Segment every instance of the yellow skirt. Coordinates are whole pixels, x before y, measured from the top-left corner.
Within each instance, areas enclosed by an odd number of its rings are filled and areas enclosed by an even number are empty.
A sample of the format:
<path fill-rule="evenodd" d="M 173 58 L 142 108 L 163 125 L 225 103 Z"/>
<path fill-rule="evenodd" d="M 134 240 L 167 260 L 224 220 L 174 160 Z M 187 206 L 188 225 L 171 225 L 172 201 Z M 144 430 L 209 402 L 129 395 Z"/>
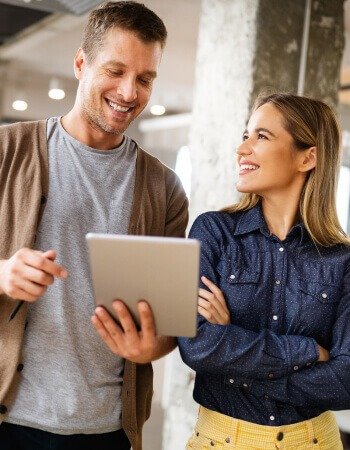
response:
<path fill-rule="evenodd" d="M 195 427 L 195 431 L 189 440 L 186 447 L 187 450 L 272 450 L 280 449 L 287 450 L 342 450 L 343 446 L 341 442 L 339 430 L 333 413 L 329 411 L 322 414 L 315 418 L 286 426 L 264 426 L 237 419 L 200 407 L 197 423 Z"/>

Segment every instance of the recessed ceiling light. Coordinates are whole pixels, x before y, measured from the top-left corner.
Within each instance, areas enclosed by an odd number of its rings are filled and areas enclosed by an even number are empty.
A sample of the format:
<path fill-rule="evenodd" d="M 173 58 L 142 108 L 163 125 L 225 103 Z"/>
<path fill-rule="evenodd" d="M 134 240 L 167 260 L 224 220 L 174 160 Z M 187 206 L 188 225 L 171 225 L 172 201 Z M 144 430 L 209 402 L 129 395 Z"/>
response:
<path fill-rule="evenodd" d="M 164 114 L 166 110 L 166 108 L 162 105 L 152 105 L 150 109 L 151 114 L 159 116 Z"/>
<path fill-rule="evenodd" d="M 18 111 L 25 111 L 28 107 L 28 105 L 26 101 L 22 100 L 15 100 L 12 104 L 12 108 Z"/>
<path fill-rule="evenodd" d="M 65 92 L 63 88 L 62 84 L 57 78 L 53 78 L 50 80 L 48 96 L 52 99 L 57 100 L 62 100 L 65 96 Z"/>

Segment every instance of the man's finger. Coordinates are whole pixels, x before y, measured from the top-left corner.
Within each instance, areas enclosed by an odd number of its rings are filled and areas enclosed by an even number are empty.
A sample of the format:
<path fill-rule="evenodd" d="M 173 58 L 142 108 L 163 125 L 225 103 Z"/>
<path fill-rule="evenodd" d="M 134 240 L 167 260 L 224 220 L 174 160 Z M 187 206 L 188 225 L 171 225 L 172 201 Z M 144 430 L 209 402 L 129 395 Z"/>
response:
<path fill-rule="evenodd" d="M 62 278 L 67 278 L 68 274 L 67 270 L 62 266 L 56 263 L 49 258 L 42 256 L 45 254 L 41 254 L 41 255 L 34 251 L 29 251 L 25 256 L 24 263 L 35 268 L 43 271 L 51 275 Z"/>
<path fill-rule="evenodd" d="M 131 336 L 135 335 L 134 336 L 135 340 L 137 337 L 137 331 L 136 326 L 134 320 L 125 304 L 121 301 L 117 300 L 113 302 L 112 306 L 113 308 L 116 312 L 121 326 L 125 333 Z"/>
<path fill-rule="evenodd" d="M 123 340 L 123 331 L 119 325 L 117 325 L 115 321 L 109 313 L 102 307 L 97 307 L 95 310 L 95 314 L 102 324 L 104 328 L 110 337 L 115 341 L 117 345 Z"/>
<path fill-rule="evenodd" d="M 96 314 L 91 317 L 91 321 L 94 327 L 100 336 L 108 346 L 112 352 L 117 354 L 121 356 L 120 350 L 116 342 L 112 338 L 105 327 L 103 323 Z"/>
<path fill-rule="evenodd" d="M 36 301 L 35 300 L 38 298 L 19 288 L 17 288 L 15 294 L 12 296 L 11 297 L 16 299 L 17 300 L 22 300 L 30 302 Z"/>
<path fill-rule="evenodd" d="M 17 288 L 21 289 L 22 290 L 28 294 L 37 298 L 41 297 L 46 291 L 47 290 L 47 286 L 43 286 L 33 282 L 26 279 L 19 279 L 16 283 Z"/>
<path fill-rule="evenodd" d="M 150 307 L 146 301 L 140 301 L 137 306 L 138 308 L 140 319 L 141 330 L 146 341 L 147 340 L 154 339 L 156 334 L 155 324 L 154 319 L 153 313 Z"/>
<path fill-rule="evenodd" d="M 43 256 L 51 260 L 52 261 L 56 260 L 57 254 L 55 250 L 49 250 L 45 252 L 44 251 Z"/>
<path fill-rule="evenodd" d="M 26 272 L 25 276 L 28 281 L 33 282 L 39 285 L 44 286 L 48 286 L 54 283 L 54 277 L 51 275 L 43 271 L 27 265 L 25 270 Z"/>

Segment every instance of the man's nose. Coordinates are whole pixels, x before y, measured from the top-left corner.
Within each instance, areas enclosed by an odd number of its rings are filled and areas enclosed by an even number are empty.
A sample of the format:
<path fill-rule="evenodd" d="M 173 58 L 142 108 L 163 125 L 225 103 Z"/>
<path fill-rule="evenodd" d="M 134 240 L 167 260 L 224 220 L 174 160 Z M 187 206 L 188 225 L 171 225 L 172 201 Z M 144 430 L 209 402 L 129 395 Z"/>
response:
<path fill-rule="evenodd" d="M 137 92 L 136 83 L 134 79 L 130 78 L 126 78 L 124 79 L 119 81 L 118 89 L 118 93 L 122 98 L 125 102 L 129 103 L 134 101 L 137 97 Z"/>

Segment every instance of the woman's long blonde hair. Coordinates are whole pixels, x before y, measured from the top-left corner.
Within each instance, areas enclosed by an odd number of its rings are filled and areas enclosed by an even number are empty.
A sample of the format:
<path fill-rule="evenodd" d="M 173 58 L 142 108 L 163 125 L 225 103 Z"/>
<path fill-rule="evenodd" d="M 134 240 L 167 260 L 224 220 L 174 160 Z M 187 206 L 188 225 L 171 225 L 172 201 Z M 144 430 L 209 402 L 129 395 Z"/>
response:
<path fill-rule="evenodd" d="M 321 101 L 288 93 L 277 93 L 257 98 L 252 111 L 267 103 L 271 103 L 283 115 L 285 128 L 293 138 L 295 148 L 300 151 L 315 146 L 317 154 L 317 163 L 315 168 L 310 171 L 305 183 L 300 199 L 299 208 L 299 214 L 309 234 L 314 242 L 322 246 L 332 246 L 338 244 L 350 245 L 350 239 L 340 225 L 336 211 L 336 190 L 339 171 L 341 152 L 341 131 L 335 114 L 329 106 Z M 257 205 L 261 197 L 253 193 L 244 193 L 238 203 L 222 210 L 228 212 L 234 212 L 247 210 Z"/>

